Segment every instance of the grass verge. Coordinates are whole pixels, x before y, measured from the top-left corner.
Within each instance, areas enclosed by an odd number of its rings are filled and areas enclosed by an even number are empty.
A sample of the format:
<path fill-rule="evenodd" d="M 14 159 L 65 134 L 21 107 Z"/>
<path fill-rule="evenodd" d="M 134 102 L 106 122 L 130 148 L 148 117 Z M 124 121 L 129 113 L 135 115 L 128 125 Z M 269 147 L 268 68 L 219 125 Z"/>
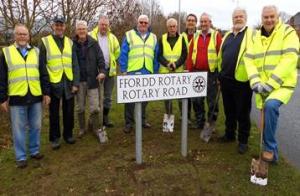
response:
<path fill-rule="evenodd" d="M 14 153 L 9 138 L 8 124 L 2 123 L 0 131 L 0 138 L 2 139 L 0 161 L 0 194 L 9 195 L 66 195 L 82 195 L 86 194 L 105 195 L 300 195 L 300 173 L 281 158 L 278 166 L 270 166 L 269 175 L 269 185 L 265 187 L 260 187 L 249 182 L 250 159 L 258 153 L 259 134 L 256 127 L 252 126 L 249 144 L 249 151 L 244 155 L 238 155 L 237 150 L 237 143 L 223 144 L 217 142 L 216 137 L 223 134 L 224 126 L 224 117 L 221 109 L 217 126 L 217 133 L 209 144 L 202 143 L 199 138 L 199 130 L 188 129 L 188 155 L 185 159 L 180 153 L 180 122 L 176 103 L 176 117 L 175 132 L 171 134 L 163 133 L 161 127 L 164 110 L 162 102 L 153 102 L 148 105 L 148 120 L 152 125 L 152 129 L 143 129 L 143 164 L 138 166 L 135 162 L 135 137 L 133 133 L 127 135 L 122 132 L 123 124 L 123 105 L 114 105 L 111 116 L 116 128 L 108 130 L 110 140 L 108 144 L 100 145 L 90 132 L 82 139 L 77 139 L 76 145 L 69 145 L 61 141 L 62 145 L 60 150 L 52 152 L 48 140 L 48 119 L 45 112 L 44 117 L 41 141 L 42 152 L 46 157 L 40 161 L 29 160 L 29 167 L 22 170 L 15 168 Z M 75 134 L 79 131 L 76 126 Z"/>

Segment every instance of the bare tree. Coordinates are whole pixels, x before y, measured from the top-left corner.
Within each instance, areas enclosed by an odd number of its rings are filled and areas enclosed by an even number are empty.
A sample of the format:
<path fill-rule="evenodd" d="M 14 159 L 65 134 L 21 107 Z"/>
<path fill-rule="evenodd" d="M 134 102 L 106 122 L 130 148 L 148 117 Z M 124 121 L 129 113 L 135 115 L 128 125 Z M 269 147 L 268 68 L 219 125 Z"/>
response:
<path fill-rule="evenodd" d="M 0 5 L 0 13 L 3 20 L 0 20 L 1 32 L 5 34 L 11 32 L 14 27 L 17 23 L 21 23 L 25 24 L 30 31 L 33 36 L 39 33 L 47 25 L 47 21 L 45 20 L 45 16 L 47 16 L 47 13 L 50 13 L 55 4 L 53 0 L 2 0 L 2 3 Z"/>
<path fill-rule="evenodd" d="M 88 22 L 88 24 L 92 23 L 93 24 L 98 19 L 100 14 L 104 12 L 104 9 L 106 5 L 107 5 L 109 1 L 105 0 L 95 0 L 91 1 L 83 0 L 58 0 L 58 8 L 57 13 L 61 13 L 66 19 L 66 24 L 67 28 L 66 30 L 66 34 L 69 35 L 73 32 L 75 27 L 75 23 L 77 19 L 84 20 Z M 112 1 L 114 0 L 109 0 Z"/>
<path fill-rule="evenodd" d="M 51 19 L 56 15 L 63 15 L 66 19 L 66 35 L 71 35 L 74 31 L 76 19 L 86 20 L 91 28 L 95 25 L 100 15 L 105 14 L 111 19 L 112 28 L 118 37 L 120 38 L 124 35 L 126 31 L 132 28 L 136 25 L 136 18 L 142 13 L 147 14 L 152 20 L 152 26 L 155 33 L 161 34 L 164 30 L 161 26 L 165 27 L 165 18 L 163 15 L 159 5 L 156 0 L 147 0 L 95 0 L 91 1 L 83 0 L 1 0 L 0 9 L 0 31 L 1 37 L 5 37 L 6 42 L 12 32 L 13 27 L 18 23 L 23 23 L 28 27 L 35 42 L 42 36 L 48 34 L 51 30 Z M 150 14 L 150 10 L 152 10 L 152 14 Z"/>
<path fill-rule="evenodd" d="M 132 28 L 136 25 L 137 17 L 142 13 L 142 9 L 140 4 L 137 1 L 133 0 L 113 0 L 108 3 L 107 7 L 107 11 L 106 13 L 110 19 L 112 29 L 115 35 L 121 40 L 122 36 L 124 36 L 125 32 Z"/>

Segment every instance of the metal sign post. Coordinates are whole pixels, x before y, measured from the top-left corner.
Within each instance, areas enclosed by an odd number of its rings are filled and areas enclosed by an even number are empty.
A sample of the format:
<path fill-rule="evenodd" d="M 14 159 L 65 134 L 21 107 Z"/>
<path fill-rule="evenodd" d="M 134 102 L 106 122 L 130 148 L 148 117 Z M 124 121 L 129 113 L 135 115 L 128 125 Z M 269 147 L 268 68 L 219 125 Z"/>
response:
<path fill-rule="evenodd" d="M 136 135 L 136 160 L 137 164 L 141 164 L 142 162 L 142 103 L 140 102 L 136 103 L 135 104 L 135 121 L 136 127 L 135 131 Z"/>
<path fill-rule="evenodd" d="M 137 164 L 142 164 L 142 103 L 148 101 L 178 99 L 182 99 L 182 117 L 181 150 L 182 156 L 187 157 L 187 141 L 188 117 L 187 113 L 188 103 L 188 98 L 207 96 L 207 72 L 192 72 L 188 73 L 157 74 L 137 75 L 117 76 L 117 103 L 135 103 L 136 143 L 136 160 Z"/>
<path fill-rule="evenodd" d="M 186 157 L 187 155 L 187 139 L 188 121 L 188 108 L 188 99 L 182 99 L 182 114 L 181 131 L 181 153 L 183 157 Z M 181 30 L 181 0 L 179 0 L 178 3 L 178 31 L 180 34 Z"/>
<path fill-rule="evenodd" d="M 188 104 L 188 99 L 182 99 L 182 119 L 181 130 L 182 128 L 181 137 L 181 153 L 183 157 L 186 157 L 187 155 L 187 138 L 188 122 L 188 110 L 187 112 Z"/>

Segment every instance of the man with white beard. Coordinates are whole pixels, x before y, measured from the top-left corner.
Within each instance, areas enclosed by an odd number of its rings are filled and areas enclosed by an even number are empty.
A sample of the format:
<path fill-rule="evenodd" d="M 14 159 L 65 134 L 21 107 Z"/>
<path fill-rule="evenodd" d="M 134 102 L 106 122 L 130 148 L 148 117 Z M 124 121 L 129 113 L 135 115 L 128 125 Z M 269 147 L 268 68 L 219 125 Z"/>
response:
<path fill-rule="evenodd" d="M 253 41 L 253 30 L 246 26 L 247 14 L 245 10 L 237 7 L 233 12 L 232 16 L 233 26 L 232 31 L 227 32 L 223 39 L 221 47 L 218 56 L 219 82 L 220 81 L 222 95 L 225 115 L 226 118 L 225 123 L 225 135 L 219 139 L 223 142 L 234 142 L 236 139 L 236 129 L 238 129 L 238 152 L 243 155 L 248 149 L 248 141 L 251 124 L 250 119 L 251 103 L 252 91 L 250 87 L 248 77 L 243 59 L 247 48 Z"/>

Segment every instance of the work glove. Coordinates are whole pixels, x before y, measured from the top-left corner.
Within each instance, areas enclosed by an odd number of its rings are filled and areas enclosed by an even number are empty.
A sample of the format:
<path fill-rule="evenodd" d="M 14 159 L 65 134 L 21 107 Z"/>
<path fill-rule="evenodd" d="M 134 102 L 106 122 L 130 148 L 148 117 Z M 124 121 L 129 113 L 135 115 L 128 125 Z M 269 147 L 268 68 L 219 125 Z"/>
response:
<path fill-rule="evenodd" d="M 263 86 L 261 82 L 259 82 L 255 83 L 252 87 L 252 89 L 255 93 L 260 94 L 263 92 Z"/>
<path fill-rule="evenodd" d="M 263 83 L 262 84 L 262 92 L 260 93 L 266 94 L 270 94 L 272 92 L 273 88 L 273 87 L 267 84 Z"/>

